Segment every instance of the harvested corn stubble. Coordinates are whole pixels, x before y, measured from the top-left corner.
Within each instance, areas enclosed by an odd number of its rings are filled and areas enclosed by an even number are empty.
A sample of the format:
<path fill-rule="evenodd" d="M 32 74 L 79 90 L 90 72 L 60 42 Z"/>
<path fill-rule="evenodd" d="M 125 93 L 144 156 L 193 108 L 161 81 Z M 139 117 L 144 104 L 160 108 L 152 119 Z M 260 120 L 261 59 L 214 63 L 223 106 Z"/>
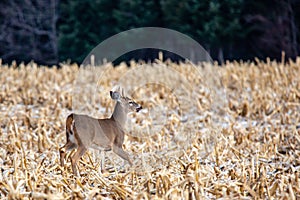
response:
<path fill-rule="evenodd" d="M 124 199 L 133 198 L 156 199 L 160 198 L 177 199 L 199 199 L 216 198 L 249 199 L 300 199 L 300 183 L 299 178 L 300 158 L 300 57 L 295 62 L 281 63 L 271 61 L 241 62 L 226 63 L 221 67 L 214 67 L 220 78 L 202 73 L 203 66 L 199 67 L 200 72 L 195 73 L 195 67 L 185 63 L 161 63 L 145 64 L 143 72 L 150 80 L 163 79 L 164 85 L 149 81 L 134 88 L 143 77 L 136 71 L 130 71 L 138 67 L 136 62 L 130 68 L 123 64 L 114 68 L 110 63 L 99 68 L 99 74 L 86 71 L 83 86 L 77 76 L 79 71 L 78 65 L 64 65 L 59 68 L 39 66 L 33 63 L 16 67 L 5 65 L 0 66 L 0 199 L 56 199 L 93 198 Z M 101 173 L 101 163 L 98 151 L 89 150 L 78 163 L 80 176 L 73 175 L 69 158 L 76 152 L 67 153 L 65 166 L 61 167 L 59 161 L 59 149 L 65 142 L 65 118 L 75 109 L 85 111 L 91 116 L 99 118 L 109 117 L 115 104 L 108 95 L 111 88 L 119 82 L 127 86 L 131 96 L 142 104 L 144 109 L 130 116 L 130 127 L 127 127 L 123 147 L 133 161 L 133 166 L 123 165 L 123 160 L 111 152 L 105 152 L 105 171 Z M 220 85 L 208 85 L 215 83 L 204 79 L 219 79 Z M 98 77 L 102 70 L 109 70 L 109 75 Z M 172 75 L 166 73 L 160 66 L 173 71 Z M 209 89 L 213 89 L 216 93 L 212 95 Z M 211 67 L 209 63 L 204 68 Z M 185 82 L 180 78 L 185 76 Z"/>

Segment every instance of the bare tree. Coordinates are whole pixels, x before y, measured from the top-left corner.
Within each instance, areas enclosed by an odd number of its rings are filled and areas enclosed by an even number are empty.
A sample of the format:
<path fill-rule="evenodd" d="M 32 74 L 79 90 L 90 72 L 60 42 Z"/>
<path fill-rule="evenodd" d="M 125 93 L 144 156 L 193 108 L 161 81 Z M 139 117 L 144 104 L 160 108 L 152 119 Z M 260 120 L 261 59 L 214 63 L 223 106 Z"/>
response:
<path fill-rule="evenodd" d="M 27 61 L 34 60 L 43 64 L 54 64 L 58 62 L 57 37 L 56 24 L 58 17 L 57 9 L 58 5 L 58 0 L 5 0 L 0 3 L 0 58 L 1 58 L 8 62 L 12 60 Z"/>
<path fill-rule="evenodd" d="M 277 2 L 274 6 L 273 13 L 272 17 L 261 14 L 248 15 L 245 18 L 248 26 L 251 26 L 255 33 L 251 35 L 250 40 L 251 45 L 255 52 L 257 56 L 263 57 L 267 55 L 274 58 L 281 58 L 281 52 L 284 51 L 287 57 L 291 58 L 295 58 L 298 54 L 297 47 L 297 36 L 298 32 L 294 16 L 295 14 L 293 8 L 294 2 L 290 0 L 286 1 L 282 0 Z"/>

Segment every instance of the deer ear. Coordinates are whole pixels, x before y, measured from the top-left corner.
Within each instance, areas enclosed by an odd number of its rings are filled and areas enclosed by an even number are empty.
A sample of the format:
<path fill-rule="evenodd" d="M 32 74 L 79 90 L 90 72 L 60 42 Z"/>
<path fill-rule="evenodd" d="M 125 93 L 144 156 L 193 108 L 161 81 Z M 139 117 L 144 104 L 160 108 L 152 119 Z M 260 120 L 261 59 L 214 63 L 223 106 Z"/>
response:
<path fill-rule="evenodd" d="M 119 92 L 114 91 L 110 91 L 110 95 L 113 100 L 119 100 L 120 98 L 121 97 Z"/>

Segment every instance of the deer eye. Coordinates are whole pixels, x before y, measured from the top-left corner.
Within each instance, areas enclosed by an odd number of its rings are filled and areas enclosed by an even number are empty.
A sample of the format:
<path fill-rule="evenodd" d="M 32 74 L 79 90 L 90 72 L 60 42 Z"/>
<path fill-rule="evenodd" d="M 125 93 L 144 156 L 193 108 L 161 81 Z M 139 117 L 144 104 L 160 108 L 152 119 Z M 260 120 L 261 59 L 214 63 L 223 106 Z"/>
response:
<path fill-rule="evenodd" d="M 133 104 L 133 102 L 129 102 L 129 105 L 132 106 Z"/>

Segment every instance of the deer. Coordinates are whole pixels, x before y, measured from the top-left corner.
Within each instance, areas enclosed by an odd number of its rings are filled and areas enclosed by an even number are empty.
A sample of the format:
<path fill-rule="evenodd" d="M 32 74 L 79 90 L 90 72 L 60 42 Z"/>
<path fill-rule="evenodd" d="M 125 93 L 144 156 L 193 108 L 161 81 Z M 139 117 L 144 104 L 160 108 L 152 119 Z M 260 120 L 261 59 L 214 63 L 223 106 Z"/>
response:
<path fill-rule="evenodd" d="M 67 152 L 76 149 L 77 151 L 70 157 L 72 170 L 74 175 L 78 177 L 77 164 L 78 161 L 89 148 L 98 149 L 101 151 L 102 159 L 101 165 L 102 171 L 104 168 L 104 151 L 112 151 L 126 161 L 132 166 L 132 163 L 127 152 L 124 151 L 123 146 L 125 131 L 125 124 L 127 119 L 127 115 L 132 112 L 139 112 L 142 108 L 142 106 L 124 95 L 124 90 L 120 90 L 120 86 L 117 91 L 110 91 L 110 96 L 112 100 L 116 101 L 116 103 L 112 114 L 110 118 L 101 119 L 90 117 L 91 116 L 72 113 L 66 118 L 66 144 L 59 149 L 60 157 L 60 165 L 64 168 L 64 162 Z"/>

